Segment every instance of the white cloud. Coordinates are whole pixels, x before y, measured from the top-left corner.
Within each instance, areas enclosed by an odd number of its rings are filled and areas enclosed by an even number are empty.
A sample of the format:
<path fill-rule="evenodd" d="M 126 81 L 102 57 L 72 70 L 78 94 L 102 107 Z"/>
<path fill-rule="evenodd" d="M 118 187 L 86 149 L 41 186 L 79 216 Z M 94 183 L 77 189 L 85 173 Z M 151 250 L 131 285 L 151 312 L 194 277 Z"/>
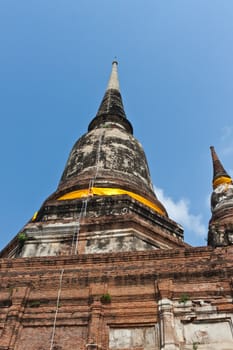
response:
<path fill-rule="evenodd" d="M 189 230 L 191 232 L 195 233 L 196 235 L 204 237 L 206 234 L 206 228 L 202 221 L 202 215 L 194 215 L 190 213 L 189 202 L 187 199 L 182 198 L 176 202 L 170 197 L 166 196 L 163 190 L 154 186 L 155 192 L 158 198 L 165 207 L 168 213 L 169 217 L 175 221 L 183 226 L 185 230 Z"/>
<path fill-rule="evenodd" d="M 229 140 L 229 137 L 230 139 L 233 133 L 233 127 L 228 125 L 229 126 L 225 126 L 222 128 L 222 132 L 221 139 L 223 142 L 227 140 Z"/>
<path fill-rule="evenodd" d="M 225 156 L 229 156 L 233 154 L 233 143 L 229 145 L 224 147 L 222 151 L 222 154 Z"/>
<path fill-rule="evenodd" d="M 232 138 L 233 131 L 233 127 L 231 126 L 226 126 L 222 128 L 222 132 L 221 139 L 223 142 L 226 141 L 227 141 Z"/>

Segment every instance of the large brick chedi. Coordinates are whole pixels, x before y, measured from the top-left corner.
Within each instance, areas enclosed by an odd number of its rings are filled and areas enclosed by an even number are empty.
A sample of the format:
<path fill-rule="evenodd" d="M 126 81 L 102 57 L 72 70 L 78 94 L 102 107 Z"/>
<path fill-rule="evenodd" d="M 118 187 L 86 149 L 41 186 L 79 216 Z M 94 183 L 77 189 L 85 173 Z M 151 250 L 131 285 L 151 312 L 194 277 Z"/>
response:
<path fill-rule="evenodd" d="M 34 216 L 1 252 L 0 317 L 0 350 L 85 350 L 173 350 L 184 349 L 233 350 L 232 322 L 233 318 L 233 253 L 231 228 L 233 224 L 232 180 L 223 168 L 213 148 L 212 153 L 214 169 L 212 204 L 212 217 L 210 221 L 207 247 L 192 248 L 183 241 L 183 228 L 169 218 L 166 210 L 154 192 L 147 162 L 142 146 L 133 136 L 133 129 L 125 114 L 118 81 L 117 62 L 114 61 L 108 86 L 96 115 L 89 125 L 87 133 L 76 142 L 70 154 L 57 189 L 52 195 L 48 197 Z"/>

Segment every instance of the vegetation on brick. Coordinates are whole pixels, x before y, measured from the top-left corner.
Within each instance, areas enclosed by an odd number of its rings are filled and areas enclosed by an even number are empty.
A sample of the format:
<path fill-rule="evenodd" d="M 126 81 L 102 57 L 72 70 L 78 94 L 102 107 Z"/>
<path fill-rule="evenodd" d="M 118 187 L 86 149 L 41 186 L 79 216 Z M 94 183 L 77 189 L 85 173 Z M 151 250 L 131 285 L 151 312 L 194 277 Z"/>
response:
<path fill-rule="evenodd" d="M 20 243 L 24 243 L 27 239 L 28 238 L 26 234 L 23 232 L 22 232 L 18 234 L 18 239 Z"/>
<path fill-rule="evenodd" d="M 108 293 L 106 293 L 102 295 L 100 301 L 102 302 L 100 303 L 106 304 L 111 303 L 111 295 Z"/>
<path fill-rule="evenodd" d="M 193 350 L 197 350 L 198 349 L 198 345 L 199 343 L 198 342 L 194 342 L 193 345 Z"/>
<path fill-rule="evenodd" d="M 184 303 L 185 304 L 188 300 L 189 302 L 190 298 L 188 294 L 184 293 L 185 294 L 182 294 L 180 298 L 179 303 Z"/>
<path fill-rule="evenodd" d="M 41 304 L 39 300 L 35 301 L 33 301 L 28 304 L 29 307 L 35 307 L 35 308 L 40 306 L 40 304 Z"/>
<path fill-rule="evenodd" d="M 8 289 L 10 298 L 11 297 L 13 293 L 14 289 L 14 288 L 15 287 L 12 286 L 8 287 Z"/>

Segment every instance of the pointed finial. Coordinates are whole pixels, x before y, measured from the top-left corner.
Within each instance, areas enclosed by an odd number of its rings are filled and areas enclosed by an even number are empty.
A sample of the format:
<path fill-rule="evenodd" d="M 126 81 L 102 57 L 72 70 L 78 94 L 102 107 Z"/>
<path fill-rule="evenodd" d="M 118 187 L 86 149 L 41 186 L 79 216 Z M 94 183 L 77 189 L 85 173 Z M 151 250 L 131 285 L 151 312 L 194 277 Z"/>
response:
<path fill-rule="evenodd" d="M 232 179 L 231 178 L 226 171 L 220 161 L 217 155 L 213 146 L 210 147 L 213 164 L 213 187 L 214 189 L 221 184 L 228 183 L 232 183 Z"/>
<path fill-rule="evenodd" d="M 91 122 L 88 127 L 88 131 L 90 131 L 97 127 L 101 127 L 108 122 L 112 125 L 119 125 L 131 134 L 133 134 L 133 130 L 132 126 L 128 120 L 127 120 L 119 87 L 118 75 L 117 70 L 117 65 L 118 65 L 117 61 L 112 61 L 112 69 L 108 85 L 103 98 L 100 105 L 95 118 Z"/>
<path fill-rule="evenodd" d="M 118 71 L 117 69 L 118 63 L 116 59 L 116 57 L 114 57 L 114 61 L 112 63 L 112 69 L 110 77 L 107 88 L 107 90 L 114 89 L 118 91 L 120 91 L 120 89 L 118 77 Z"/>

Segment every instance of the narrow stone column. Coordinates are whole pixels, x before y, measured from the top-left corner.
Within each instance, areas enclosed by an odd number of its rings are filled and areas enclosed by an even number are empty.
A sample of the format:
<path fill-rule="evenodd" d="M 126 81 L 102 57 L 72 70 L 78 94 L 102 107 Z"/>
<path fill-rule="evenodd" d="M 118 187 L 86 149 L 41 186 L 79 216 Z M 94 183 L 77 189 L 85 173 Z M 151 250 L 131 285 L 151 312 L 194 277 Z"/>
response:
<path fill-rule="evenodd" d="M 169 299 L 160 299 L 158 306 L 159 305 L 160 324 L 161 340 L 161 350 L 179 350 L 179 345 L 177 344 L 176 337 L 175 327 L 174 322 L 174 318 L 172 301 Z"/>
<path fill-rule="evenodd" d="M 12 306 L 10 306 L 9 311 L 7 315 L 1 337 L 0 344 L 0 349 L 4 349 L 11 350 L 15 349 L 15 345 L 18 339 L 19 334 L 22 327 L 21 320 L 23 316 L 26 302 L 30 289 L 27 287 L 18 287 L 12 289 L 12 294 L 9 298 L 12 302 Z"/>
<path fill-rule="evenodd" d="M 102 326 L 103 317 L 102 312 L 102 306 L 100 302 L 95 302 L 91 308 L 91 317 L 89 323 L 88 338 L 88 342 L 86 346 L 86 350 L 100 350 L 101 348 L 100 340 L 101 336 Z"/>

